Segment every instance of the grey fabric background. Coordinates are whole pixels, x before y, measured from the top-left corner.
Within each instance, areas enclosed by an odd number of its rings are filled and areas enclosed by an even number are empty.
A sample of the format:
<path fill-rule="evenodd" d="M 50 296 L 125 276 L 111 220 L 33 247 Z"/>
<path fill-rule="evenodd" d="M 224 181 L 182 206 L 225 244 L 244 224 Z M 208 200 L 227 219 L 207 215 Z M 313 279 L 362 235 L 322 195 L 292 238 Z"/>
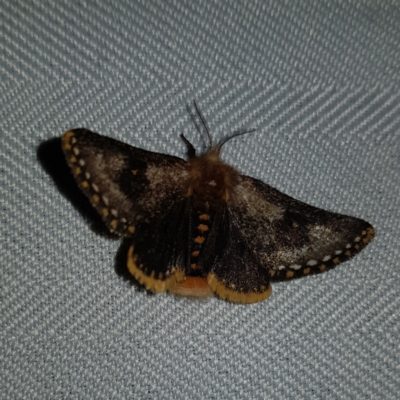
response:
<path fill-rule="evenodd" d="M 400 390 L 399 354 L 400 300 L 399 256 L 400 240 L 400 2 L 336 2 L 140 1 L 26 1 L 4 0 L 0 3 L 1 223 L 1 399 L 130 399 L 231 399 L 398 399 Z M 256 127 L 258 132 L 228 142 L 222 156 L 242 172 L 258 178 L 296 198 L 322 208 L 363 218 L 376 227 L 376 239 L 357 257 L 326 274 L 274 285 L 271 298 L 262 303 L 242 307 L 213 298 L 200 302 L 163 295 L 151 296 L 131 285 L 116 272 L 116 253 L 121 257 L 120 242 L 99 234 L 81 211 L 60 189 L 51 172 L 60 162 L 57 151 L 49 159 L 48 142 L 70 128 L 84 127 L 143 148 L 184 157 L 185 148 L 178 135 L 182 131 L 200 149 L 203 143 L 185 108 L 194 98 L 198 101 L 216 139 L 241 127 Z"/>

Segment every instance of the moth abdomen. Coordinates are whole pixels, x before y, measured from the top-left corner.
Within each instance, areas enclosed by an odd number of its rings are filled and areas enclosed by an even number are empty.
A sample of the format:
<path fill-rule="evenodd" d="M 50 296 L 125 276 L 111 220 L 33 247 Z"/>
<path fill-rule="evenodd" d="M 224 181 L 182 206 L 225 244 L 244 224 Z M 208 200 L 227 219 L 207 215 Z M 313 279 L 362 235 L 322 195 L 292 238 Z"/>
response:
<path fill-rule="evenodd" d="M 189 245 L 190 257 L 189 267 L 186 273 L 189 276 L 201 276 L 205 277 L 209 270 L 208 266 L 201 262 L 202 254 L 206 245 L 213 222 L 213 215 L 208 211 L 195 211 L 192 223 L 192 228 L 190 234 L 190 241 Z"/>

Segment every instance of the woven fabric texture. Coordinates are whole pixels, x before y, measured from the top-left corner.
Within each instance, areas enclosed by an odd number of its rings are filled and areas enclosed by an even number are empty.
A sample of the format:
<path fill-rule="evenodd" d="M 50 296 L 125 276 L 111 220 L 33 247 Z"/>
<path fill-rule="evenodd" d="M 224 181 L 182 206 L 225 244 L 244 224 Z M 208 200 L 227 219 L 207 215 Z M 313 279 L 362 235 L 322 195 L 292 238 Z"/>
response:
<path fill-rule="evenodd" d="M 1 306 L 0 398 L 5 399 L 262 399 L 399 399 L 400 388 L 399 357 L 400 347 L 400 6 L 398 1 L 305 1 L 297 2 L 227 1 L 40 1 L 6 0 L 0 1 L 0 102 Z M 230 141 L 224 146 L 223 158 L 245 174 L 256 177 L 295 198 L 324 209 L 363 218 L 376 228 L 376 239 L 356 257 L 325 274 L 274 285 L 272 296 L 265 302 L 243 307 L 214 298 L 201 302 L 165 295 L 149 296 L 119 275 L 117 265 L 126 255 L 119 241 L 110 239 L 56 179 L 63 162 L 57 138 L 70 128 L 84 127 L 141 148 L 184 157 L 186 149 L 179 136 L 182 131 L 199 150 L 205 142 L 192 123 L 186 106 L 196 98 L 216 140 L 239 128 L 257 128 L 256 132 Z"/>

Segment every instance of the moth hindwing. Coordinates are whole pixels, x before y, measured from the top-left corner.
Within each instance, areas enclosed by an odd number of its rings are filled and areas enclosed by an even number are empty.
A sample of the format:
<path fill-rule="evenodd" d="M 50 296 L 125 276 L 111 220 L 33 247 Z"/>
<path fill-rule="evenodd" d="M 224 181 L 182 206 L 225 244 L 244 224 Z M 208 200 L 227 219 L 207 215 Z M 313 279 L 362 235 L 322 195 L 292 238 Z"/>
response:
<path fill-rule="evenodd" d="M 363 220 L 330 212 L 305 204 L 286 195 L 256 179 L 242 175 L 221 160 L 220 151 L 222 146 L 231 136 L 212 146 L 210 141 L 207 151 L 197 156 L 192 145 L 184 138 L 189 148 L 190 157 L 188 161 L 173 156 L 146 151 L 84 129 L 75 129 L 65 133 L 62 138 L 62 146 L 66 159 L 79 186 L 103 219 L 110 231 L 128 238 L 131 242 L 127 258 L 128 271 L 147 289 L 158 293 L 166 291 L 185 296 L 206 297 L 213 294 L 232 302 L 251 303 L 265 300 L 271 293 L 270 280 L 284 280 L 323 272 L 352 257 L 371 241 L 374 235 L 374 228 Z"/>

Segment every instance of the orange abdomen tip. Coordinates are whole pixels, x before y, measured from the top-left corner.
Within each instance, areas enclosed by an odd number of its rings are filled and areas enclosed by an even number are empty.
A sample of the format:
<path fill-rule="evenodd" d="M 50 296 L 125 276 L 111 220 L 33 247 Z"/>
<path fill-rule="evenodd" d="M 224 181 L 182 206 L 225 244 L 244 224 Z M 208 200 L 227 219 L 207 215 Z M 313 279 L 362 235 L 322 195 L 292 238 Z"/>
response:
<path fill-rule="evenodd" d="M 182 296 L 188 297 L 205 298 L 211 296 L 212 292 L 208 285 L 206 278 L 196 277 L 186 277 L 185 281 L 181 283 L 175 285 L 169 292 Z"/>

